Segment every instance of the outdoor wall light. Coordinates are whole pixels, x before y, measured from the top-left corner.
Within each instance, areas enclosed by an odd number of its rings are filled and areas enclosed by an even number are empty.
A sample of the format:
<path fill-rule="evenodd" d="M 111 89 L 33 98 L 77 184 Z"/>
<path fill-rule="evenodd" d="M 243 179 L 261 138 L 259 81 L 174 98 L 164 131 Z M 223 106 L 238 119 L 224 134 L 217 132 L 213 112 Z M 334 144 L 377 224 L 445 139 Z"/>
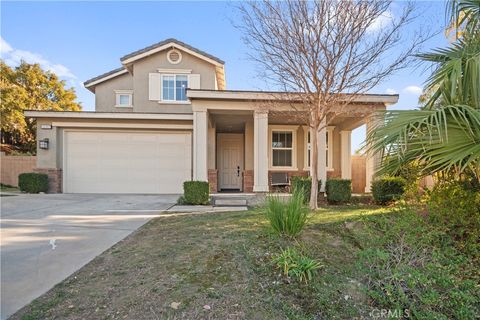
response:
<path fill-rule="evenodd" d="M 39 141 L 39 148 L 42 149 L 48 149 L 49 147 L 49 139 L 47 138 L 44 139 Z"/>

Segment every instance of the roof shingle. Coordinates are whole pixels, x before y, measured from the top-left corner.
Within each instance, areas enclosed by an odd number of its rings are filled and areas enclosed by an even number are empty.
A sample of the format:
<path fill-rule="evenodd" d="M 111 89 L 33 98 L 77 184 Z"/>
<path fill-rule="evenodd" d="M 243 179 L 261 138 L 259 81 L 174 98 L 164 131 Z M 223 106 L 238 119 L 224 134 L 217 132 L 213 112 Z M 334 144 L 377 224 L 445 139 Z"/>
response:
<path fill-rule="evenodd" d="M 218 58 L 203 51 L 193 47 L 185 43 L 173 38 L 168 38 L 170 39 L 167 39 L 152 45 L 139 50 L 135 51 L 120 58 L 121 61 L 124 62 L 123 61 L 140 54 L 144 53 L 162 46 L 172 42 L 178 44 L 176 45 L 182 46 L 199 54 L 209 58 L 221 64 L 225 64 L 226 63 L 222 60 Z"/>
<path fill-rule="evenodd" d="M 108 76 L 114 74 L 123 70 L 126 70 L 125 67 L 122 66 L 122 67 L 112 70 L 100 75 L 90 79 L 87 80 L 83 83 L 85 87 L 86 86 L 91 83 L 98 80 Z"/>

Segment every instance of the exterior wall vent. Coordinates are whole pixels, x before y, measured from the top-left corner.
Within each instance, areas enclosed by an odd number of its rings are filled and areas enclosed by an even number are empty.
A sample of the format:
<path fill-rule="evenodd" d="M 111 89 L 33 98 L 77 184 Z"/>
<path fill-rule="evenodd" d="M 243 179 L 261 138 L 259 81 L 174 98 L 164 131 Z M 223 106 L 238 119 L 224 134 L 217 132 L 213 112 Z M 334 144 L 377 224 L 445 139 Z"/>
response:
<path fill-rule="evenodd" d="M 180 63 L 182 58 L 182 55 L 179 50 L 173 49 L 167 53 L 167 57 L 168 61 L 172 64 L 176 64 Z"/>

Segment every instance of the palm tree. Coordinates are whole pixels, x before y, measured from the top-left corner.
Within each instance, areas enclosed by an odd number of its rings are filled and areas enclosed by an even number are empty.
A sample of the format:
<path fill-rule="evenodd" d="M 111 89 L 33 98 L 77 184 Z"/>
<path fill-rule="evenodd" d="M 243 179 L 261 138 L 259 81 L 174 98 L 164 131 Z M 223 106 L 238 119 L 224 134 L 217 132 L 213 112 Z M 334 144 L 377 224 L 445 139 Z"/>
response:
<path fill-rule="evenodd" d="M 480 0 L 457 0 L 450 2 L 447 8 L 450 16 L 449 25 L 455 29 L 455 41 L 447 48 L 437 49 L 430 53 L 418 55 L 422 60 L 435 63 L 437 67 L 427 81 L 426 90 L 433 93 L 422 110 L 404 111 L 387 111 L 379 115 L 382 125 L 375 128 L 367 137 L 369 151 L 382 154 L 382 164 L 378 174 L 396 174 L 406 164 L 414 161 L 420 164 L 424 175 L 447 171 L 454 174 L 458 177 L 467 173 L 480 181 Z"/>

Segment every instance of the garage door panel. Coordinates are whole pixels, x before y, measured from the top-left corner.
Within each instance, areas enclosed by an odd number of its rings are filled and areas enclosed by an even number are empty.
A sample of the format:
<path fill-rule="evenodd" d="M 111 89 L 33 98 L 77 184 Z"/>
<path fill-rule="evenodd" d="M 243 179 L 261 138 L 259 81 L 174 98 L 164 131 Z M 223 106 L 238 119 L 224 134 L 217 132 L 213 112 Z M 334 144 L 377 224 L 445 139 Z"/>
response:
<path fill-rule="evenodd" d="M 64 188 L 65 192 L 80 193 L 182 193 L 182 185 L 184 180 L 190 180 L 191 170 L 191 135 L 187 133 L 166 133 L 118 132 L 73 132 L 66 132 L 64 149 L 65 165 L 64 171 L 65 175 Z"/>

